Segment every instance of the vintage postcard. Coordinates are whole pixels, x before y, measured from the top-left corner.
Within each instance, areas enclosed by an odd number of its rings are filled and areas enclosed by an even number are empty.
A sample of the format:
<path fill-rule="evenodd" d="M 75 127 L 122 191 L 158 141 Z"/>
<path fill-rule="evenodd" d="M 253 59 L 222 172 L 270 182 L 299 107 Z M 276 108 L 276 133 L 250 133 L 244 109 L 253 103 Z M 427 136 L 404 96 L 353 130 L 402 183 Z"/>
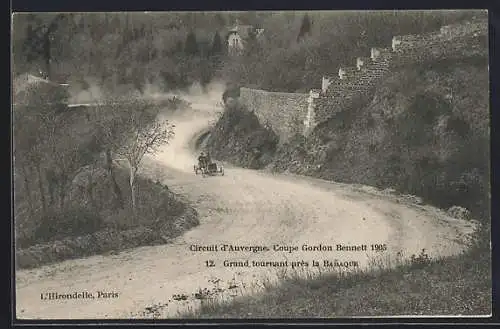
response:
<path fill-rule="evenodd" d="M 14 13 L 12 29 L 12 106 L 15 286 L 15 319 L 265 319 L 448 316 L 487 316 L 491 315 L 489 57 L 487 10 L 395 11 L 341 11 Z"/>

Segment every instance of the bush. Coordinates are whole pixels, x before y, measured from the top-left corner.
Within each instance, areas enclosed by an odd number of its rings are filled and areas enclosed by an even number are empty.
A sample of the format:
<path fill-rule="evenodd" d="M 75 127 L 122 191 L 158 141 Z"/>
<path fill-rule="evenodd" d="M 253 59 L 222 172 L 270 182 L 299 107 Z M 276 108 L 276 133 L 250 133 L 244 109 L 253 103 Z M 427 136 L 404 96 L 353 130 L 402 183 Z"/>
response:
<path fill-rule="evenodd" d="M 43 242 L 65 237 L 70 236 L 77 236 L 92 233 L 100 229 L 103 221 L 99 215 L 88 209 L 82 207 L 79 207 L 60 212 L 52 212 L 42 217 L 40 225 L 35 229 L 34 238 L 37 242 Z"/>
<path fill-rule="evenodd" d="M 426 253 L 425 249 L 422 249 L 420 253 L 418 255 L 412 254 L 410 260 L 410 265 L 414 268 L 422 268 L 431 264 L 431 260 L 430 256 Z"/>
<path fill-rule="evenodd" d="M 449 131 L 455 132 L 456 134 L 462 138 L 465 138 L 470 132 L 470 128 L 468 123 L 464 119 L 457 117 L 453 116 L 448 119 L 446 130 Z"/>
<path fill-rule="evenodd" d="M 170 239 L 180 235 L 187 230 L 199 224 L 198 215 L 194 209 L 183 202 L 165 186 L 155 184 L 149 180 L 139 177 L 137 189 L 141 190 L 138 214 L 135 218 L 129 205 L 117 210 L 108 209 L 101 211 L 100 216 L 86 208 L 79 207 L 62 212 L 55 212 L 44 217 L 36 229 L 35 234 L 21 234 L 23 230 L 16 232 L 18 236 L 16 242 L 16 263 L 19 268 L 30 268 L 54 262 L 112 251 L 117 251 L 142 246 L 169 243 Z M 122 178 L 123 171 L 117 170 L 117 178 Z"/>

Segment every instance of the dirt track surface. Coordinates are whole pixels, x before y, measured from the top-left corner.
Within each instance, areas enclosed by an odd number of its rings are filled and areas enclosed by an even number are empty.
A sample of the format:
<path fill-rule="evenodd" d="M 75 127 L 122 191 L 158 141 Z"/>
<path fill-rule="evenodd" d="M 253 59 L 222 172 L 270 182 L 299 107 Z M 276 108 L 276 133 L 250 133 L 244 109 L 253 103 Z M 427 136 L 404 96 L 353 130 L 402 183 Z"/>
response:
<path fill-rule="evenodd" d="M 212 109 L 208 109 L 173 120 L 177 125 L 175 140 L 159 154 L 145 161 L 143 174 L 163 181 L 172 190 L 183 195 L 194 203 L 199 212 L 201 224 L 175 240 L 172 244 L 128 250 L 115 255 L 95 256 L 17 272 L 16 288 L 17 316 L 23 319 L 109 319 L 154 317 L 174 317 L 181 311 L 197 306 L 201 298 L 217 291 L 224 298 L 257 291 L 266 277 L 272 280 L 279 268 L 265 267 L 224 267 L 224 261 L 288 261 L 287 272 L 294 271 L 290 263 L 304 261 L 310 263 L 306 270 L 313 271 L 312 260 L 320 261 L 322 271 L 324 260 L 356 261 L 361 268 L 375 257 L 395 257 L 398 252 L 408 255 L 417 254 L 424 248 L 431 257 L 456 254 L 464 248 L 460 240 L 474 229 L 470 223 L 446 217 L 441 211 L 425 206 L 418 206 L 396 201 L 396 197 L 366 188 L 327 182 L 310 178 L 287 175 L 275 175 L 265 172 L 226 167 L 224 176 L 202 178 L 193 174 L 194 155 L 190 149 L 194 136 L 207 127 L 207 123 L 213 116 Z M 247 251 L 219 251 L 222 244 L 237 246 L 267 246 L 272 249 L 274 245 L 297 246 L 300 250 L 292 253 L 273 251 L 255 253 Z M 301 251 L 302 245 L 367 245 L 368 251 Z M 84 291 L 92 293 L 95 299 L 41 300 L 41 293 L 71 293 Z M 189 250 L 191 245 L 209 246 L 218 245 L 219 252 Z M 388 251 L 376 253 L 369 250 L 371 244 L 387 244 Z M 117 298 L 98 298 L 98 291 L 118 293 Z M 206 267 L 207 260 L 215 261 L 215 267 Z"/>

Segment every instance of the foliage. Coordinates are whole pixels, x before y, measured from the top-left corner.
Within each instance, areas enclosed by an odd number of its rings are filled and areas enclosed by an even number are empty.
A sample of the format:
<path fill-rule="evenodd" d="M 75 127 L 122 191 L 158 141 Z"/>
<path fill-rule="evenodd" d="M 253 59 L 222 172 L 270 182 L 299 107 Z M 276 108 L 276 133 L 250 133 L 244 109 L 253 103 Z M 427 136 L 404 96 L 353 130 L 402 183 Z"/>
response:
<path fill-rule="evenodd" d="M 394 35 L 420 33 L 437 29 L 441 26 L 484 14 L 472 11 L 395 11 L 391 12 L 310 12 L 306 14 L 299 12 L 253 12 L 233 13 L 229 12 L 165 13 L 90 13 L 56 14 L 49 13 L 19 14 L 14 15 L 13 52 L 13 72 L 20 73 L 32 69 L 48 71 L 55 78 L 75 81 L 83 78 L 95 78 L 112 91 L 119 84 L 131 84 L 140 90 L 146 82 L 155 81 L 159 76 L 165 78 L 166 89 L 178 89 L 188 87 L 194 80 L 207 82 L 230 76 L 242 83 L 259 86 L 271 90 L 291 91 L 318 86 L 322 75 L 329 74 L 341 64 L 345 64 L 356 56 L 366 55 L 371 46 L 387 46 Z M 262 34 L 249 40 L 243 56 L 227 57 L 225 41 L 227 30 L 238 18 L 243 24 L 248 24 L 264 29 Z"/>
<path fill-rule="evenodd" d="M 170 193 L 149 182 L 145 183 L 135 177 L 142 158 L 145 154 L 152 153 L 173 134 L 173 125 L 158 120 L 159 106 L 134 98 L 134 94 L 127 94 L 115 99 L 110 99 L 96 106 L 68 108 L 67 93 L 59 91 L 51 82 L 35 80 L 22 88 L 18 88 L 13 109 L 14 125 L 14 174 L 16 242 L 19 248 L 27 248 L 32 251 L 21 251 L 23 267 L 85 255 L 107 250 L 110 244 L 118 248 L 123 243 L 114 240 L 107 243 L 100 237 L 96 240 L 104 245 L 85 250 L 78 247 L 87 236 L 111 227 L 116 230 L 129 229 L 133 225 L 142 225 L 144 220 L 159 230 L 152 234 L 140 231 L 150 239 L 166 242 L 159 238 L 159 232 L 166 236 L 180 233 L 185 227 L 182 219 L 178 218 L 187 208 Z M 128 160 L 133 170 L 127 179 L 116 167 L 115 157 L 120 154 Z M 134 188 L 140 184 L 142 189 L 129 191 L 127 187 Z M 144 240 L 139 245 L 152 241 Z M 180 101 L 172 100 L 178 106 Z"/>
<path fill-rule="evenodd" d="M 223 45 L 222 40 L 218 31 L 216 31 L 212 42 L 211 53 L 209 53 L 213 56 L 215 56 L 222 55 L 224 50 L 223 49 L 224 46 Z"/>
<path fill-rule="evenodd" d="M 96 194 L 102 196 L 96 201 L 100 206 L 85 204 L 86 193 L 75 195 L 75 205 L 64 214 L 57 212 L 50 216 L 51 220 L 46 223 L 52 229 L 48 230 L 38 229 L 39 235 L 29 234 L 27 229 L 17 231 L 16 248 L 16 265 L 20 268 L 30 268 L 58 261 L 110 252 L 118 252 L 127 248 L 168 243 L 170 239 L 180 235 L 184 231 L 199 224 L 196 211 L 188 205 L 184 203 L 165 186 L 139 177 L 137 183 L 142 193 L 139 196 L 142 205 L 139 209 L 139 220 L 135 222 L 129 203 L 124 209 L 114 210 L 109 207 L 110 201 L 109 184 L 108 180 L 99 180 L 94 188 Z M 126 170 L 118 169 L 116 174 L 118 183 L 127 195 L 128 175 Z M 73 227 L 71 223 L 78 219 L 80 223 L 88 223 L 79 229 Z M 55 231 L 61 232 L 56 235 L 49 233 Z M 93 225 L 95 219 L 100 225 Z M 61 229 L 65 224 L 68 230 Z"/>
<path fill-rule="evenodd" d="M 185 44 L 184 52 L 188 55 L 189 55 L 193 56 L 198 54 L 199 52 L 199 50 L 197 42 L 195 33 L 192 31 L 190 31 L 187 36 Z"/>
<path fill-rule="evenodd" d="M 311 29 L 311 23 L 308 15 L 307 14 L 303 17 L 302 21 L 297 39 L 298 41 L 305 36 L 305 35 L 310 33 Z"/>
<path fill-rule="evenodd" d="M 316 317 L 321 318 L 363 316 L 387 316 L 387 314 L 405 316 L 422 316 L 465 315 L 476 316 L 480 314 L 487 316 L 491 313 L 492 295 L 491 256 L 487 251 L 479 255 L 475 252 L 468 252 L 461 255 L 442 259 L 436 258 L 430 259 L 425 253 L 414 257 L 419 260 L 416 266 L 410 262 L 406 264 L 390 257 L 383 263 L 352 271 L 315 271 L 311 270 L 284 272 L 276 282 L 266 278 L 262 284 L 244 287 L 245 293 L 228 302 L 220 298 L 212 298 L 201 304 L 200 308 L 183 312 L 178 318 L 191 319 L 209 318 L 213 319 L 230 318 L 275 318 Z M 257 296 L 250 294 L 258 290 Z"/>
<path fill-rule="evenodd" d="M 102 224 L 102 219 L 99 215 L 92 211 L 83 207 L 76 207 L 60 212 L 52 212 L 47 214 L 42 217 L 40 225 L 37 228 L 34 235 L 34 240 L 38 242 L 42 242 L 70 236 L 76 236 L 83 235 L 94 232 L 100 228 Z"/>
<path fill-rule="evenodd" d="M 207 144 L 207 148 L 214 157 L 221 159 L 228 160 L 243 166 L 256 169 L 261 168 L 270 162 L 277 146 L 278 137 L 271 129 L 261 126 L 256 115 L 237 102 L 226 102 L 225 109 L 213 130 Z M 227 92 L 234 92 L 233 89 Z"/>

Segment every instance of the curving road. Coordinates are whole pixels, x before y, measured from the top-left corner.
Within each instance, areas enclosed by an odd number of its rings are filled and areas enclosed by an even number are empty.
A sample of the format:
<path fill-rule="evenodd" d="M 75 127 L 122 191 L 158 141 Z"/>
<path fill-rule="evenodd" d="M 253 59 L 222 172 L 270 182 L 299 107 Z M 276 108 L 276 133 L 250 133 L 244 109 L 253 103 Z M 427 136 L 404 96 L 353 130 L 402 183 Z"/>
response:
<path fill-rule="evenodd" d="M 203 106 L 201 98 L 192 105 L 197 109 L 172 119 L 176 125 L 176 138 L 156 156 L 145 160 L 142 174 L 161 180 L 173 190 L 194 202 L 199 212 L 201 224 L 175 240 L 172 244 L 128 250 L 115 255 L 95 256 L 17 272 L 16 285 L 17 317 L 24 319 L 79 319 L 163 317 L 176 317 L 181 312 L 197 306 L 200 298 L 212 293 L 226 299 L 241 294 L 256 293 L 267 281 L 282 277 L 284 273 L 314 273 L 344 267 L 323 267 L 324 260 L 346 262 L 353 266 L 365 267 L 377 259 L 395 259 L 397 254 L 411 255 L 425 248 L 431 257 L 456 254 L 465 248 L 460 241 L 473 230 L 472 224 L 447 217 L 440 211 L 431 207 L 411 205 L 391 195 L 366 187 L 332 183 L 310 178 L 288 175 L 274 175 L 266 172 L 226 167 L 226 176 L 204 178 L 194 175 L 192 168 L 195 156 L 192 151 L 193 139 L 207 128 L 216 108 L 213 103 Z M 297 246 L 299 250 L 294 252 L 282 251 L 253 252 L 249 251 L 220 251 L 220 244 L 240 246 Z M 301 251 L 302 245 L 315 246 L 320 245 L 367 245 L 367 251 Z M 92 293 L 95 299 L 41 300 L 41 293 L 71 293 L 84 291 Z M 277 268 L 268 263 L 266 267 L 225 267 L 224 261 L 245 261 L 256 262 L 287 261 L 287 267 Z M 190 251 L 192 245 L 207 246 L 218 245 L 219 251 Z M 370 244 L 386 244 L 386 251 L 372 253 Z M 320 267 L 311 267 L 313 260 L 320 261 Z M 213 261 L 216 266 L 207 266 L 207 261 Z M 97 292 L 109 292 L 108 296 Z"/>

